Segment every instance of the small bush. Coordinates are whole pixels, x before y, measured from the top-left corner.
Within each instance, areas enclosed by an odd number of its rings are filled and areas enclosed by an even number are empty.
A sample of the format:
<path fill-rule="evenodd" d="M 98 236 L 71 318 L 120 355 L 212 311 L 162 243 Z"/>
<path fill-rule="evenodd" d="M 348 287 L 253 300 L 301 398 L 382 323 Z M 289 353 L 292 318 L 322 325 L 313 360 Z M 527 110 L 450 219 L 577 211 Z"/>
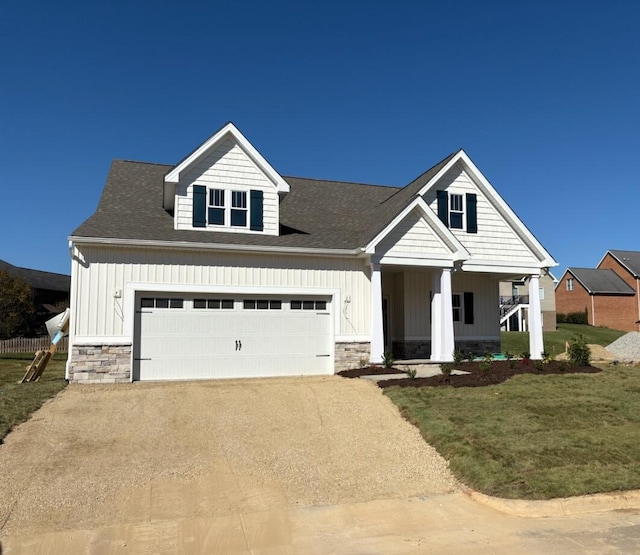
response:
<path fill-rule="evenodd" d="M 541 371 L 545 370 L 544 369 L 544 364 L 543 360 L 536 360 L 535 362 L 535 366 L 536 370 Z"/>
<path fill-rule="evenodd" d="M 460 364 L 464 359 L 464 354 L 459 350 L 454 350 L 453 355 L 454 363 L 456 364 Z"/>
<path fill-rule="evenodd" d="M 479 368 L 483 374 L 488 374 L 490 371 L 492 367 L 492 359 L 493 361 L 492 355 L 490 352 L 486 351 L 483 356 L 483 358 L 479 365 Z"/>
<path fill-rule="evenodd" d="M 588 325 L 588 313 L 586 308 L 583 312 L 573 312 L 565 314 L 561 313 L 556 315 L 556 322 L 559 323 L 577 324 Z"/>
<path fill-rule="evenodd" d="M 569 362 L 574 366 L 589 366 L 589 361 L 591 354 L 590 350 L 583 335 L 581 334 L 577 334 L 571 338 L 569 342 L 568 355 Z"/>
<path fill-rule="evenodd" d="M 362 369 L 366 367 L 369 363 L 369 359 L 366 357 L 361 357 L 359 360 L 359 368 Z"/>
<path fill-rule="evenodd" d="M 454 368 L 454 364 L 450 363 L 444 363 L 440 366 L 442 374 L 445 378 L 447 378 L 451 375 L 452 371 Z"/>
<path fill-rule="evenodd" d="M 417 374 L 417 369 L 415 368 L 410 368 L 408 367 L 404 369 L 410 379 L 415 379 Z"/>
<path fill-rule="evenodd" d="M 387 351 L 382 356 L 382 362 L 384 367 L 387 368 L 392 368 L 393 364 L 395 360 L 391 352 Z"/>

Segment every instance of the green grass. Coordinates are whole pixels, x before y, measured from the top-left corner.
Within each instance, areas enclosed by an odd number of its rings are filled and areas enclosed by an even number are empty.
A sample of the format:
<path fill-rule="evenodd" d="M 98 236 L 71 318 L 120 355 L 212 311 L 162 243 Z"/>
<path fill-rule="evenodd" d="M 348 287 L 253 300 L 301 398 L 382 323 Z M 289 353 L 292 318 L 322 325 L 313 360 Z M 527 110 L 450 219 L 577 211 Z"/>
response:
<path fill-rule="evenodd" d="M 0 354 L 0 442 L 9 433 L 13 426 L 25 421 L 47 400 L 53 397 L 68 384 L 64 379 L 64 373 L 66 357 L 66 353 L 59 353 L 50 360 L 39 382 L 18 384 L 24 375 L 26 368 L 33 359 L 33 354 Z"/>
<path fill-rule="evenodd" d="M 600 374 L 534 375 L 519 375 L 498 386 L 470 388 L 437 387 L 409 388 L 392 387 L 384 390 L 405 416 L 419 428 L 425 440 L 449 460 L 451 469 L 463 483 L 486 494 L 509 498 L 543 499 L 640 488 L 640 367 L 611 366 Z"/>
<path fill-rule="evenodd" d="M 544 344 L 545 351 L 553 356 L 565 352 L 565 343 L 576 334 L 579 333 L 585 337 L 588 344 L 595 344 L 606 346 L 628 332 L 577 324 L 558 324 L 556 331 L 550 332 L 543 332 Z M 501 337 L 501 348 L 502 352 L 509 352 L 516 355 L 529 351 L 529 336 L 527 332 L 502 332 Z"/>

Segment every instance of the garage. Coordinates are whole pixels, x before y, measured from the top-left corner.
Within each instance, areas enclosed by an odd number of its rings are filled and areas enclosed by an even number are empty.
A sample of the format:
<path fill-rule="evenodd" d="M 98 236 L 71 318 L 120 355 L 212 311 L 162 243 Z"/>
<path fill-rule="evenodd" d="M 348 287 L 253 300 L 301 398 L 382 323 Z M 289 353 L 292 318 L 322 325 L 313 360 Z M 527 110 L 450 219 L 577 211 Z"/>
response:
<path fill-rule="evenodd" d="M 333 354 L 331 300 L 327 297 L 286 297 L 278 296 L 139 293 L 136 299 L 136 340 L 134 344 L 134 380 L 183 380 L 333 374 Z"/>

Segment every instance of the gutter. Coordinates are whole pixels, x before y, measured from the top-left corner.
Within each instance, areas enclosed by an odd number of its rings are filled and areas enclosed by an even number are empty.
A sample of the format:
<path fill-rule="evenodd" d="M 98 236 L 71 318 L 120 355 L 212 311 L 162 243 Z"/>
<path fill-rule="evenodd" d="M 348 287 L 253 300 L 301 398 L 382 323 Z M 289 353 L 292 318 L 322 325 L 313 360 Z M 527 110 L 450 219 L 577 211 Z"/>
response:
<path fill-rule="evenodd" d="M 287 247 L 252 245 L 236 245 L 212 243 L 141 240 L 106 238 L 95 238 L 71 236 L 67 238 L 71 244 L 104 245 L 114 246 L 135 247 L 163 248 L 180 250 L 191 249 L 221 250 L 225 251 L 291 254 L 337 256 L 365 256 L 364 250 L 360 248 L 352 249 L 329 249 L 294 247 Z"/>

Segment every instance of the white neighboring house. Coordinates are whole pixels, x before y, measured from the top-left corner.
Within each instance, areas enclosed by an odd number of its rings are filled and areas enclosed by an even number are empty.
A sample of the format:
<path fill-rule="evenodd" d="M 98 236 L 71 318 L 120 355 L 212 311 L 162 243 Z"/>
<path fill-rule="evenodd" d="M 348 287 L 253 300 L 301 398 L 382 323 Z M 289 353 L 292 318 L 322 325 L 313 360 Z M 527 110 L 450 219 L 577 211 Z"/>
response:
<path fill-rule="evenodd" d="M 456 151 L 403 188 L 280 176 L 233 124 L 229 122 L 176 166 L 116 160 L 112 165 L 97 210 L 69 238 L 72 263 L 70 343 L 67 378 L 79 382 L 105 382 L 252 377 L 333 373 L 341 369 L 357 366 L 362 358 L 379 363 L 385 351 L 393 351 L 396 358 L 426 358 L 435 362 L 452 361 L 454 349 L 479 352 L 500 350 L 499 281 L 527 275 L 530 291 L 538 291 L 540 276 L 557 263 L 516 216 L 463 150 Z M 543 347 L 538 295 L 532 295 L 529 325 L 531 358 L 541 358 Z"/>

